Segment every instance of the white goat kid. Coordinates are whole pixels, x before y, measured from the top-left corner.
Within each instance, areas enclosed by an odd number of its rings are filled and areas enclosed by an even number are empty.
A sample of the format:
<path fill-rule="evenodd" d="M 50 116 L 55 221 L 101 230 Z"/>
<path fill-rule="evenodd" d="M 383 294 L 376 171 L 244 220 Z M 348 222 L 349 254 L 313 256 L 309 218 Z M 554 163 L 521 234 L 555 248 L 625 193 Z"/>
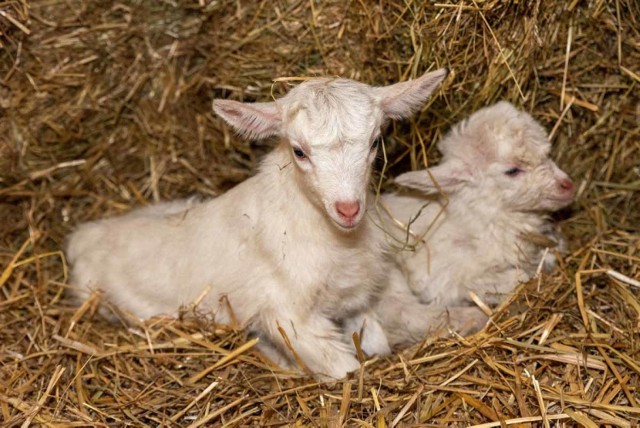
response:
<path fill-rule="evenodd" d="M 368 313 L 386 283 L 388 268 L 382 235 L 365 215 L 371 170 L 382 125 L 386 120 L 404 118 L 418 111 L 446 75 L 446 70 L 439 70 L 410 81 L 377 88 L 347 79 L 315 79 L 302 83 L 279 100 L 265 103 L 244 103 L 228 100 L 214 100 L 214 111 L 238 131 L 251 139 L 279 135 L 282 142 L 264 159 L 257 174 L 216 199 L 205 202 L 175 202 L 146 208 L 118 217 L 85 224 L 69 237 L 67 254 L 72 265 L 72 283 L 81 287 L 76 293 L 84 297 L 90 289 L 102 289 L 110 302 L 141 318 L 177 312 L 180 306 L 191 303 L 210 287 L 202 305 L 213 310 L 216 322 L 238 321 L 260 339 L 259 348 L 281 365 L 292 366 L 296 360 L 320 377 L 339 378 L 359 367 L 348 328 L 359 328 L 365 323 L 364 349 L 368 353 L 388 353 L 390 348 L 380 326 Z M 290 346 L 298 358 L 291 358 Z"/>
<path fill-rule="evenodd" d="M 440 164 L 425 170 L 406 173 L 396 178 L 396 183 L 418 191 L 411 194 L 387 194 L 382 199 L 390 213 L 386 226 L 398 243 L 416 247 L 414 251 L 398 251 L 398 258 L 413 290 L 421 300 L 432 307 L 431 316 L 439 309 L 450 308 L 450 318 L 467 317 L 470 312 L 459 308 L 468 303 L 468 292 L 473 291 L 489 303 L 495 303 L 501 294 L 511 292 L 520 281 L 526 281 L 535 273 L 545 254 L 545 247 L 563 243 L 545 214 L 572 203 L 575 189 L 571 180 L 549 157 L 550 145 L 546 131 L 528 114 L 517 110 L 508 102 L 501 102 L 480 110 L 455 126 L 438 146 L 443 155 Z M 549 270 L 556 259 L 549 253 L 543 262 Z M 409 232 L 399 224 L 411 226 Z"/>

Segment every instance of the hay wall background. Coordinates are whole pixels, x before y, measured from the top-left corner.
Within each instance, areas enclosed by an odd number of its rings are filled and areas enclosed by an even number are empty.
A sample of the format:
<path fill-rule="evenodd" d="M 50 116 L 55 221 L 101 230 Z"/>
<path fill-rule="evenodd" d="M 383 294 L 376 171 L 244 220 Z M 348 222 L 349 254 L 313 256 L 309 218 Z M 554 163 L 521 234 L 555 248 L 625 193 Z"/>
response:
<path fill-rule="evenodd" d="M 308 424 L 326 426 L 461 425 L 522 420 L 548 426 L 548 419 L 575 424 L 606 423 L 617 426 L 637 425 L 640 414 L 639 288 L 640 234 L 640 90 L 640 6 L 637 1 L 473 1 L 435 3 L 404 1 L 140 1 L 0 0 L 0 419 L 7 427 L 32 422 L 47 425 L 259 425 Z M 78 222 L 126 211 L 141 204 L 191 195 L 215 196 L 250 175 L 270 144 L 239 141 L 211 112 L 211 100 L 216 97 L 250 100 L 268 100 L 274 77 L 338 75 L 380 84 L 406 79 L 441 65 L 454 71 L 428 109 L 413 121 L 394 124 L 387 138 L 390 174 L 421 166 L 425 149 L 430 160 L 438 159 L 431 145 L 450 125 L 480 107 L 504 98 L 532 112 L 554 135 L 554 157 L 573 176 L 580 191 L 572 210 L 563 214 L 563 226 L 573 250 L 556 272 L 522 288 L 510 307 L 495 315 L 495 324 L 474 337 L 431 340 L 383 361 L 368 362 L 358 376 L 335 385 L 318 385 L 309 379 L 283 374 L 276 377 L 233 327 L 213 327 L 200 317 L 156 321 L 130 328 L 106 324 L 87 306 L 78 311 L 63 301 L 66 273 L 60 251 L 65 236 Z M 605 273 L 610 268 L 633 280 L 615 279 Z M 274 85 L 276 95 L 286 88 Z"/>

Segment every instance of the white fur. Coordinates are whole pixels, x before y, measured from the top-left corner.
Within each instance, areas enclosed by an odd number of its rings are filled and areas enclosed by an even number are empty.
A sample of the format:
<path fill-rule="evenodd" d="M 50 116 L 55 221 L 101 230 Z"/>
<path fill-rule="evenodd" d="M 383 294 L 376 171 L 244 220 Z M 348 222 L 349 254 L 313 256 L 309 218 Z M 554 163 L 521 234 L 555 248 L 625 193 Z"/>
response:
<path fill-rule="evenodd" d="M 390 346 L 401 345 L 409 345 L 424 339 L 425 335 L 436 336 L 451 329 L 463 334 L 471 332 L 487 319 L 483 312 L 476 307 L 456 302 L 456 305 L 444 306 L 421 302 L 418 296 L 412 292 L 406 277 L 397 265 L 389 266 L 388 286 L 383 289 L 372 314 L 381 326 L 386 336 Z"/>
<path fill-rule="evenodd" d="M 339 378 L 358 368 L 350 333 L 363 329 L 363 347 L 367 353 L 389 353 L 389 345 L 371 310 L 386 282 L 389 269 L 382 232 L 363 214 L 369 197 L 368 183 L 376 150 L 372 146 L 386 117 L 385 108 L 394 105 L 393 117 L 408 115 L 418 109 L 447 73 L 440 70 L 404 84 L 401 95 L 394 84 L 380 89 L 346 79 L 319 79 L 306 81 L 275 102 L 250 104 L 216 99 L 213 110 L 241 133 L 255 139 L 278 134 L 282 141 L 264 160 L 257 174 L 216 199 L 201 203 L 185 201 L 144 208 L 119 217 L 84 224 L 70 236 L 67 253 L 72 266 L 72 283 L 81 287 L 76 293 L 85 296 L 87 289 L 102 289 L 109 301 L 143 319 L 162 313 L 175 314 L 180 306 L 193 302 L 208 286 L 212 289 L 201 304 L 213 311 L 217 322 L 229 322 L 233 317 L 260 339 L 260 346 L 267 356 L 289 367 L 298 359 L 292 356 L 287 340 L 305 367 L 320 377 Z M 340 214 L 338 202 L 360 207 L 357 213 Z M 301 159 L 293 153 L 300 148 L 305 154 Z M 222 299 L 227 298 L 233 314 Z"/>
<path fill-rule="evenodd" d="M 468 314 L 458 311 L 468 298 L 468 292 L 473 291 L 490 304 L 515 288 L 519 281 L 528 280 L 535 272 L 544 254 L 544 245 L 532 242 L 531 236 L 543 237 L 562 245 L 562 240 L 545 214 L 570 204 L 574 194 L 573 185 L 569 177 L 548 157 L 550 148 L 546 132 L 530 115 L 517 110 L 508 102 L 501 102 L 477 112 L 454 127 L 438 146 L 443 155 L 440 164 L 425 170 L 406 173 L 395 179 L 398 184 L 414 189 L 413 193 L 385 194 L 381 203 L 392 213 L 382 217 L 397 251 L 397 258 L 408 278 L 411 288 L 432 310 L 424 316 L 430 318 L 434 311 L 456 307 L 449 316 L 468 318 Z M 550 253 L 544 265 L 550 269 L 555 259 Z M 516 167 L 523 171 L 510 176 L 506 172 Z M 401 225 L 410 225 L 410 233 Z"/>

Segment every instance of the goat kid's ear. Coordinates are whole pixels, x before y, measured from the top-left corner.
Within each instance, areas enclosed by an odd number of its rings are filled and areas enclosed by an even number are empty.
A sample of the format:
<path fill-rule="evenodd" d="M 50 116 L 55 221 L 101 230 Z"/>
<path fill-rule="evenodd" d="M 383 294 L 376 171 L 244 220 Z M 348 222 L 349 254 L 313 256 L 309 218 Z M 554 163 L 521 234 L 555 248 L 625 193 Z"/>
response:
<path fill-rule="evenodd" d="M 449 73 L 443 68 L 432 72 L 427 73 L 416 79 L 387 86 L 374 88 L 375 94 L 379 99 L 383 110 L 386 116 L 392 119 L 400 119 L 408 117 L 417 112 L 426 102 L 429 97 Z"/>
<path fill-rule="evenodd" d="M 237 101 L 220 99 L 213 100 L 213 110 L 238 132 L 245 137 L 252 139 L 259 139 L 279 134 L 281 130 L 282 122 L 281 114 L 274 102 L 258 103 L 242 103 Z"/>
<path fill-rule="evenodd" d="M 471 172 L 460 163 L 449 161 L 437 166 L 426 169 L 404 173 L 395 178 L 395 182 L 401 186 L 419 191 L 425 194 L 437 194 L 442 190 L 447 192 L 454 190 L 459 186 L 471 180 Z"/>

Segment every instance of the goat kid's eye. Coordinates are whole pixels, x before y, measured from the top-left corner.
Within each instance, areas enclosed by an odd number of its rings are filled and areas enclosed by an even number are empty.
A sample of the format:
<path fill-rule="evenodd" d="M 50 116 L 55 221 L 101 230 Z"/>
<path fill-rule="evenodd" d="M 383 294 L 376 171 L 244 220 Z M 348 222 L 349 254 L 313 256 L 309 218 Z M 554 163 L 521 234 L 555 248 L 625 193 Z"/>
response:
<path fill-rule="evenodd" d="M 373 142 L 371 145 L 371 150 L 372 152 L 378 149 L 379 146 L 381 142 L 382 137 L 377 137 Z"/>
<path fill-rule="evenodd" d="M 307 158 L 307 156 L 302 149 L 301 149 L 297 147 L 293 147 L 293 149 L 292 149 L 294 154 L 298 159 L 303 160 Z"/>
<path fill-rule="evenodd" d="M 514 177 L 518 175 L 523 172 L 523 170 L 517 167 L 513 167 L 505 171 L 505 175 L 509 176 L 510 177 Z"/>

